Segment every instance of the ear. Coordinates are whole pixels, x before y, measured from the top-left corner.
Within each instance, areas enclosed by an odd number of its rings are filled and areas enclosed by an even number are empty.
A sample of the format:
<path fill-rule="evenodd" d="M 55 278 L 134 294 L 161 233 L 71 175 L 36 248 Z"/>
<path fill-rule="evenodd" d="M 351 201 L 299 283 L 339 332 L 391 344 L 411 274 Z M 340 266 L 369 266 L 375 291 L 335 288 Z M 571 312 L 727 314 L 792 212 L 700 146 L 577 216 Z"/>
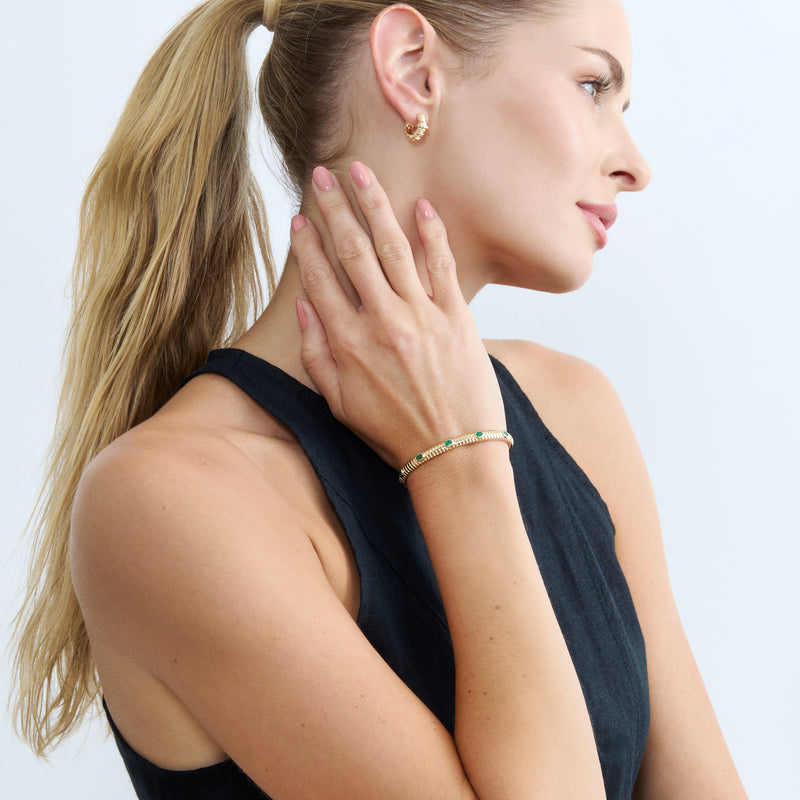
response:
<path fill-rule="evenodd" d="M 395 109 L 404 122 L 415 122 L 418 113 L 423 112 L 429 119 L 439 102 L 443 72 L 442 66 L 443 50 L 442 42 L 426 18 L 411 6 L 399 4 L 387 7 L 374 19 L 370 33 L 370 50 L 379 86 L 388 103 Z"/>

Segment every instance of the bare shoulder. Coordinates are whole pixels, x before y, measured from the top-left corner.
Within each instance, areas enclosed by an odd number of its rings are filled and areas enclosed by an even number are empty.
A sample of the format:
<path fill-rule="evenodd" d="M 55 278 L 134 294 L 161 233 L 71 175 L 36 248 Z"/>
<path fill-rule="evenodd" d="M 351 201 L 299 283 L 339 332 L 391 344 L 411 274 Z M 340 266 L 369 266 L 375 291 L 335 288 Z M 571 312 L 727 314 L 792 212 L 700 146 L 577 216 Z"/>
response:
<path fill-rule="evenodd" d="M 124 616 L 167 586 L 175 587 L 185 578 L 188 587 L 204 580 L 211 601 L 219 567 L 233 562 L 232 552 L 271 569 L 288 549 L 303 550 L 312 569 L 321 565 L 335 591 L 352 614 L 357 606 L 357 592 L 352 584 L 352 559 L 341 526 L 311 465 L 292 433 L 226 380 L 215 376 L 204 376 L 193 381 L 152 418 L 121 436 L 95 458 L 81 479 L 73 507 L 71 550 L 74 583 L 84 610 L 100 609 L 105 618 L 116 612 Z M 173 590 L 162 597 L 163 604 L 173 602 L 178 596 Z"/>
<path fill-rule="evenodd" d="M 640 614 L 653 599 L 652 568 L 657 564 L 661 574 L 659 580 L 661 599 L 669 595 L 660 525 L 655 498 L 647 469 L 635 436 L 619 397 L 608 379 L 599 369 L 582 359 L 529 342 L 517 341 L 487 342 L 488 350 L 505 364 L 529 397 L 546 425 L 584 471 L 606 503 L 616 530 L 616 550 L 635 597 Z"/>
<path fill-rule="evenodd" d="M 107 545 L 124 548 L 139 546 L 166 548 L 178 531 L 190 527 L 197 518 L 223 512 L 232 523 L 254 505 L 274 509 L 286 497 L 282 479 L 295 462 L 290 444 L 275 437 L 258 436 L 258 459 L 253 454 L 256 437 L 238 433 L 242 440 L 252 442 L 248 448 L 235 441 L 236 432 L 217 427 L 190 423 L 168 424 L 152 421 L 131 430 L 103 450 L 91 463 L 80 481 L 73 511 L 73 548 L 100 546 L 100 553 L 107 552 Z"/>
<path fill-rule="evenodd" d="M 80 539 L 98 534 L 104 538 L 120 527 L 134 527 L 125 537 L 136 539 L 165 524 L 171 531 L 198 517 L 221 512 L 233 523 L 237 516 L 269 507 L 280 520 L 281 509 L 309 507 L 308 494 L 317 490 L 313 472 L 293 434 L 226 379 L 209 374 L 193 380 L 151 418 L 119 437 L 93 460 L 80 481 L 73 514 L 73 535 Z"/>
<path fill-rule="evenodd" d="M 548 348 L 532 342 L 516 340 L 486 341 L 488 351 L 506 366 L 531 400 L 544 423 L 590 477 L 608 503 L 615 490 L 608 480 L 610 469 L 618 475 L 620 468 L 642 469 L 641 456 L 626 413 L 615 389 L 601 370 L 583 359 Z"/>
<path fill-rule="evenodd" d="M 543 405 L 583 404 L 589 406 L 599 403 L 619 403 L 618 398 L 610 382 L 601 370 L 584 359 L 546 347 L 535 342 L 520 340 L 486 340 L 487 350 L 507 367 L 525 391 L 536 394 L 538 403 Z M 582 411 L 591 410 L 585 407 Z"/>
<path fill-rule="evenodd" d="M 150 513 L 152 505 L 196 490 L 203 491 L 221 480 L 225 485 L 229 480 L 229 469 L 233 468 L 235 473 L 243 471 L 245 467 L 242 457 L 224 436 L 212 429 L 194 426 L 168 427 L 145 423 L 120 437 L 99 453 L 85 471 L 79 485 L 74 511 L 77 522 L 106 513 L 125 515 L 130 511 L 137 515 Z"/>
<path fill-rule="evenodd" d="M 172 618 L 188 620 L 187 613 L 207 614 L 225 591 L 225 569 L 242 559 L 265 565 L 265 574 L 292 548 L 303 550 L 318 567 L 310 536 L 325 527 L 324 501 L 298 445 L 288 440 L 223 425 L 206 425 L 190 419 L 151 420 L 126 433 L 95 457 L 81 479 L 73 507 L 71 541 L 73 582 L 90 632 L 100 651 L 131 648 L 140 666 L 156 675 L 160 672 L 165 651 L 157 633 L 170 638 L 162 623 Z M 196 596 L 192 608 L 184 608 L 186 593 Z"/>
<path fill-rule="evenodd" d="M 637 441 L 620 398 L 608 378 L 596 367 L 584 360 L 530 342 L 518 341 L 487 342 L 488 350 L 505 364 L 531 400 L 545 424 L 586 474 L 605 502 L 615 526 L 617 552 L 628 580 L 635 583 L 645 564 L 663 560 L 663 547 L 656 502 L 649 475 Z"/>
<path fill-rule="evenodd" d="M 347 540 L 309 461 L 292 433 L 226 380 L 215 376 L 204 376 L 193 381 L 153 417 L 115 440 L 94 459 L 81 479 L 73 507 L 71 541 L 73 582 L 95 645 L 105 642 L 114 653 L 128 647 L 141 668 L 157 675 L 164 648 L 147 659 L 147 648 L 157 640 L 153 633 L 170 615 L 183 616 L 182 594 L 196 595 L 192 610 L 202 615 L 219 602 L 237 562 L 244 561 L 249 569 L 260 564 L 262 577 L 283 566 L 282 558 L 298 552 L 309 571 L 297 580 L 324 578 L 351 615 L 357 612 L 358 592 L 355 571 Z"/>

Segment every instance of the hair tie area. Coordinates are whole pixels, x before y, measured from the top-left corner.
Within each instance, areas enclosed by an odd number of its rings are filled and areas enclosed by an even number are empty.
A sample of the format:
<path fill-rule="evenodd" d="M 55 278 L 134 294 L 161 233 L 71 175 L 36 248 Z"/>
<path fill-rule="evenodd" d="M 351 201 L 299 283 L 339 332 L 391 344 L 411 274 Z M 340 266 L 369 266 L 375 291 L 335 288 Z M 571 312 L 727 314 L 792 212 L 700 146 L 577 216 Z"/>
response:
<path fill-rule="evenodd" d="M 280 9 L 281 0 L 264 0 L 263 25 L 270 31 L 274 31 Z"/>

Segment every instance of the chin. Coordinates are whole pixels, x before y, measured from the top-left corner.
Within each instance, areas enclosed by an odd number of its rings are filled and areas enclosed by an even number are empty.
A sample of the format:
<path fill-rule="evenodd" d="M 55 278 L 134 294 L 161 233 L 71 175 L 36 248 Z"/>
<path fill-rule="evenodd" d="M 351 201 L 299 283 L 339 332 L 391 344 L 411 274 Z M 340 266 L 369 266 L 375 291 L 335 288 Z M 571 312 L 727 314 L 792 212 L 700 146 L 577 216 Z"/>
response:
<path fill-rule="evenodd" d="M 592 275 L 592 270 L 590 269 L 581 274 L 565 275 L 562 280 L 543 290 L 555 294 L 562 294 L 572 292 L 578 290 L 586 284 Z"/>
<path fill-rule="evenodd" d="M 543 270 L 539 268 L 532 268 L 520 274 L 509 276 L 508 280 L 495 281 L 502 285 L 507 285 L 552 294 L 563 294 L 575 291 L 587 283 L 592 274 L 593 268 L 593 259 L 589 259 L 587 263 L 576 264 Z"/>

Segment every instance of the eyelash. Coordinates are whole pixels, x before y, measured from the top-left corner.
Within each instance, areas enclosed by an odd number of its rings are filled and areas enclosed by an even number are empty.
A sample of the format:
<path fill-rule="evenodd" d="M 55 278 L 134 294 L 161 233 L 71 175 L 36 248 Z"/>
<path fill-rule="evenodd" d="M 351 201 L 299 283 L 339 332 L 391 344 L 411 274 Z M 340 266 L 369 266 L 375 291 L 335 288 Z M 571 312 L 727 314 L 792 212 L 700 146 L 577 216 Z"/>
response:
<path fill-rule="evenodd" d="M 589 93 L 593 100 L 597 101 L 600 97 L 611 89 L 613 83 L 609 75 L 600 75 L 590 80 L 581 81 L 580 85 L 583 87 L 591 86 L 594 90 L 594 94 L 587 89 L 587 93 Z"/>

